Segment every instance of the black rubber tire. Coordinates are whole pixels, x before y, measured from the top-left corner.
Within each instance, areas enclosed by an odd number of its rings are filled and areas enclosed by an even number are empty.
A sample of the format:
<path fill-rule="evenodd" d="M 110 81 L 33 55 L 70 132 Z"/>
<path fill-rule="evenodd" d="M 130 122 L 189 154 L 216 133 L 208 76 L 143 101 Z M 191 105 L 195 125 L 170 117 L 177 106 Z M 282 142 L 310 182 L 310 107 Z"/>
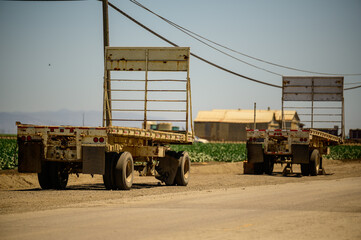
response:
<path fill-rule="evenodd" d="M 179 186 L 187 186 L 189 181 L 190 173 L 190 169 L 191 163 L 190 158 L 188 152 L 183 152 L 181 157 L 179 158 L 180 164 L 177 170 L 174 183 Z"/>
<path fill-rule="evenodd" d="M 38 181 L 42 189 L 51 189 L 52 187 L 52 186 L 51 180 L 49 172 L 48 162 L 43 162 L 42 164 L 42 168 L 40 173 L 38 173 Z"/>
<path fill-rule="evenodd" d="M 48 169 L 49 177 L 51 184 L 51 189 L 56 189 L 61 190 L 66 188 L 68 181 L 69 174 L 68 173 L 63 163 L 57 162 L 48 162 Z"/>
<path fill-rule="evenodd" d="M 319 171 L 321 158 L 320 157 L 319 151 L 316 149 L 314 149 L 311 154 L 310 159 L 310 175 L 313 176 L 317 176 Z"/>
<path fill-rule="evenodd" d="M 132 155 L 128 152 L 123 152 L 120 156 L 116 163 L 114 170 L 114 178 L 117 189 L 126 190 L 130 190 L 132 186 L 134 177 L 134 165 Z"/>
<path fill-rule="evenodd" d="M 264 158 L 264 170 L 265 174 L 272 175 L 274 167 L 274 162 L 272 156 L 269 156 L 265 155 Z"/>
<path fill-rule="evenodd" d="M 301 174 L 304 176 L 309 176 L 310 174 L 310 165 L 308 164 L 301 164 Z"/>
<path fill-rule="evenodd" d="M 106 153 L 105 160 L 105 172 L 103 176 L 103 181 L 106 189 L 109 190 L 115 190 L 116 188 L 116 186 L 114 180 L 114 173 L 115 163 L 118 158 L 119 158 L 119 154 L 115 153 Z"/>

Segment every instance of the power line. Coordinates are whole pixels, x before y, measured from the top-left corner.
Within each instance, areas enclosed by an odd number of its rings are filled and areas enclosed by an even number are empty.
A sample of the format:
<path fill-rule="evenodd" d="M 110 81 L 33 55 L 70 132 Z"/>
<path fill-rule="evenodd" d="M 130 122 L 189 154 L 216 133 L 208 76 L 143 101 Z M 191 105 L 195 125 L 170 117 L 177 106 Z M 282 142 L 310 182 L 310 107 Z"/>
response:
<path fill-rule="evenodd" d="M 361 86 L 361 85 L 357 86 L 348 88 L 343 89 L 345 90 L 348 90 L 360 88 Z"/>
<path fill-rule="evenodd" d="M 187 35 L 198 41 L 211 48 L 225 55 L 243 63 L 253 67 L 267 72 L 282 77 L 283 75 L 279 73 L 260 67 L 245 61 L 229 54 L 219 49 L 200 39 L 194 36 L 194 35 L 199 36 L 199 35 L 192 32 L 188 30 L 161 16 L 155 13 L 138 2 L 134 0 L 129 0 L 133 3 L 145 9 L 165 21 L 169 24 L 181 31 Z M 200 36 L 200 37 L 204 39 L 204 38 Z"/>
<path fill-rule="evenodd" d="M 350 85 L 361 84 L 361 82 L 355 82 L 351 83 L 344 83 L 344 85 Z"/>
<path fill-rule="evenodd" d="M 193 53 L 191 53 L 192 56 L 200 60 L 217 68 L 242 78 L 255 82 L 269 86 L 277 88 L 282 88 L 281 86 L 269 83 L 252 78 L 245 76 L 225 68 L 212 62 L 205 59 Z M 112 8 L 120 13 L 138 25 L 154 35 L 173 46 L 178 47 L 180 47 L 178 45 L 172 42 L 161 35 L 152 30 L 141 23 L 124 12 L 111 3 L 109 2 L 108 1 L 108 5 L 112 7 Z"/>
<path fill-rule="evenodd" d="M 344 74 L 326 73 L 304 70 L 292 67 L 290 67 L 279 64 L 274 63 L 254 57 L 251 56 L 240 52 L 223 45 L 213 41 L 200 35 L 189 30 L 163 17 L 149 9 L 137 1 L 135 0 L 129 0 L 133 3 L 151 13 L 179 30 L 180 30 L 193 38 L 201 42 L 214 49 L 240 61 L 249 65 L 257 68 L 277 75 L 282 76 L 282 75 L 256 66 L 234 57 L 218 49 L 213 47 L 199 39 L 193 36 L 194 35 L 205 40 L 218 46 L 233 52 L 252 59 L 265 63 L 275 66 L 287 69 L 301 72 L 308 73 L 323 75 L 335 75 L 352 76 L 356 76 L 361 75 L 361 73 L 353 74 Z"/>
<path fill-rule="evenodd" d="M 248 80 L 252 81 L 265 85 L 277 88 L 282 88 L 282 86 L 277 85 L 269 83 L 252 78 L 245 76 L 225 68 L 212 62 L 205 59 L 193 53 L 190 53 L 192 56 L 210 65 L 237 76 L 240 77 L 244 78 Z M 112 8 L 120 13 L 138 25 L 154 35 L 173 46 L 178 47 L 180 47 L 179 46 L 166 38 L 147 27 L 121 10 L 114 5 L 108 1 L 108 5 L 112 7 Z M 361 85 L 349 88 L 343 89 L 345 90 L 349 90 L 359 88 L 361 87 Z"/>

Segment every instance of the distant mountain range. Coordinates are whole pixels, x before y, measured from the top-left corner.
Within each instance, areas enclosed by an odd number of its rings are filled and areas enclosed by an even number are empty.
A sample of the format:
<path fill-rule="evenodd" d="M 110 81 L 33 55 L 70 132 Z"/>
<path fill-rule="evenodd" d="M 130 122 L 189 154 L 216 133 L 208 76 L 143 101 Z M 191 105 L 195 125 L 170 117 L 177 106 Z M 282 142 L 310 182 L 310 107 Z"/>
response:
<path fill-rule="evenodd" d="M 22 123 L 41 125 L 58 125 L 89 126 L 102 126 L 102 112 L 94 111 L 86 111 L 84 112 L 80 111 L 60 110 L 58 111 L 29 112 L 0 112 L 0 133 L 12 134 L 16 133 L 16 122 L 18 121 Z"/>

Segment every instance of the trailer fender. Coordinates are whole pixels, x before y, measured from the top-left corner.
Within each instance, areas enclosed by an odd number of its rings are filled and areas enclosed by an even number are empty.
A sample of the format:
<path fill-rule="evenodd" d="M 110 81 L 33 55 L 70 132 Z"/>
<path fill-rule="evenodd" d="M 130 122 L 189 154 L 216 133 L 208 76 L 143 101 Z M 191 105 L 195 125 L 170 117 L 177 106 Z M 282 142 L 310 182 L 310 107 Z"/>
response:
<path fill-rule="evenodd" d="M 263 151 L 262 144 L 248 144 L 247 142 L 247 155 L 248 163 L 263 163 L 264 161 L 264 156 Z"/>
<path fill-rule="evenodd" d="M 293 156 L 293 163 L 296 164 L 308 164 L 309 162 L 309 147 L 308 145 L 296 144 L 292 144 L 291 149 Z"/>
<path fill-rule="evenodd" d="M 18 142 L 19 149 L 18 158 L 18 171 L 22 173 L 40 173 L 41 171 L 41 164 L 42 160 L 44 157 L 43 153 L 44 149 L 42 141 L 38 141 L 24 142 L 20 140 Z"/>
<path fill-rule="evenodd" d="M 97 174 L 104 175 L 105 169 L 105 147 L 86 146 L 82 146 L 82 154 L 83 166 L 82 173 L 87 174 Z"/>

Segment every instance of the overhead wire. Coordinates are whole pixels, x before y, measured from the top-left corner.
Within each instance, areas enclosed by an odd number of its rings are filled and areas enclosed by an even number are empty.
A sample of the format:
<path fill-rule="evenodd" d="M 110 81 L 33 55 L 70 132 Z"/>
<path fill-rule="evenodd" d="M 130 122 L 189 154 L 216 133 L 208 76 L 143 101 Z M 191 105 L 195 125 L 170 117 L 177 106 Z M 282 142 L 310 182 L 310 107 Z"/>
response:
<path fill-rule="evenodd" d="M 233 52 L 252 59 L 268 64 L 279 67 L 291 70 L 307 73 L 323 75 L 331 75 L 336 76 L 334 75 L 351 76 L 357 76 L 361 75 L 361 73 L 352 74 L 348 74 L 344 73 L 345 74 L 337 73 L 325 73 L 313 71 L 303 70 L 298 68 L 290 67 L 279 64 L 274 63 L 258 58 L 248 55 L 218 43 L 213 41 L 198 34 L 179 25 L 173 22 L 168 19 L 163 17 L 151 10 L 146 7 L 137 1 L 135 0 L 130 0 L 130 3 L 131 2 L 160 18 L 164 21 L 181 31 L 183 32 L 187 32 L 186 34 L 203 43 L 207 45 L 207 46 L 211 46 L 210 45 L 205 43 L 199 39 L 193 36 L 194 35 L 207 41 L 213 44 Z M 257 68 L 277 75 L 282 76 L 282 74 L 276 73 L 256 66 L 252 64 L 246 62 L 215 48 L 212 45 L 212 48 L 242 62 Z"/>
<path fill-rule="evenodd" d="M 279 73 L 260 67 L 245 61 L 227 53 L 227 52 L 221 50 L 198 38 L 193 35 L 195 35 L 200 37 L 206 40 L 208 40 L 188 30 L 169 20 L 159 15 L 147 8 L 145 6 L 134 0 L 129 0 L 133 3 L 143 8 L 148 11 L 157 16 L 166 22 L 184 33 L 189 36 L 196 40 L 213 49 L 225 55 L 243 63 L 253 67 L 267 72 L 282 77 L 283 75 Z M 210 42 L 214 43 L 211 41 L 210 41 Z"/>
<path fill-rule="evenodd" d="M 217 68 L 242 78 L 255 82 L 269 86 L 277 88 L 282 88 L 282 86 L 277 85 L 258 80 L 235 72 L 225 68 L 212 62 L 201 57 L 191 52 L 190 55 L 204 62 Z M 180 46 L 176 44 L 169 40 L 163 36 L 157 33 L 138 21 L 121 10 L 114 5 L 108 1 L 108 5 L 112 7 L 112 8 L 120 13 L 127 18 L 146 30 L 159 38 L 173 46 L 178 47 Z"/>
<path fill-rule="evenodd" d="M 344 85 L 350 85 L 361 84 L 361 82 L 355 82 L 351 83 L 344 83 Z"/>
<path fill-rule="evenodd" d="M 361 85 L 356 86 L 347 88 L 344 88 L 344 90 L 348 90 L 360 88 L 361 86 Z M 344 85 L 352 85 L 361 84 L 361 82 L 355 82 L 351 83 L 344 83 Z"/>
<path fill-rule="evenodd" d="M 130 0 L 130 1 L 155 15 L 159 17 L 170 24 L 176 27 L 183 32 L 190 36 L 193 34 L 203 39 L 226 49 L 242 55 L 256 60 L 276 66 L 281 67 L 288 69 L 293 70 L 310 73 L 329 75 L 335 75 L 354 76 L 361 75 L 361 74 L 337 74 L 323 73 L 308 71 L 276 64 L 260 59 L 250 56 L 227 47 L 210 40 L 199 35 L 187 29 L 182 27 L 167 19 L 155 13 L 141 4 L 135 0 Z M 262 84 L 278 88 L 282 88 L 282 86 L 272 84 L 252 78 L 245 76 L 225 68 L 212 62 L 205 59 L 193 53 L 189 53 L 193 56 L 204 62 L 222 70 L 242 78 Z M 178 45 L 174 43 L 142 24 L 118 8 L 114 5 L 108 1 L 108 5 L 126 17 L 154 35 L 173 46 L 178 47 Z M 259 68 L 259 67 L 253 65 L 243 61 L 230 55 L 226 53 L 225 54 L 238 60 L 254 67 Z M 354 89 L 361 88 L 361 85 L 357 86 L 348 88 L 344 88 L 344 90 L 349 90 Z M 278 75 L 282 76 L 282 75 L 260 68 L 265 71 Z M 359 84 L 359 82 L 354 83 L 346 83 L 345 85 Z M 212 48 L 223 53 L 223 51 L 217 49 L 212 46 Z M 197 40 L 209 46 L 209 45 L 198 39 Z M 193 35 L 192 37 L 196 39 Z"/>
<path fill-rule="evenodd" d="M 227 72 L 229 73 L 248 80 L 265 85 L 277 88 L 282 88 L 282 86 L 277 85 L 269 83 L 252 78 L 243 75 L 230 70 L 223 67 L 203 58 L 191 52 L 190 55 L 210 65 Z M 146 30 L 164 41 L 175 47 L 179 47 L 180 46 L 176 44 L 159 34 L 149 28 L 121 10 L 114 5 L 108 1 L 108 5 L 112 7 L 112 8 L 120 13 L 127 18 Z M 361 87 L 361 85 L 349 88 L 345 88 L 344 90 L 349 90 L 359 88 Z"/>
<path fill-rule="evenodd" d="M 349 90 L 354 89 L 361 88 L 361 85 L 357 86 L 348 88 L 344 88 L 344 90 Z"/>

